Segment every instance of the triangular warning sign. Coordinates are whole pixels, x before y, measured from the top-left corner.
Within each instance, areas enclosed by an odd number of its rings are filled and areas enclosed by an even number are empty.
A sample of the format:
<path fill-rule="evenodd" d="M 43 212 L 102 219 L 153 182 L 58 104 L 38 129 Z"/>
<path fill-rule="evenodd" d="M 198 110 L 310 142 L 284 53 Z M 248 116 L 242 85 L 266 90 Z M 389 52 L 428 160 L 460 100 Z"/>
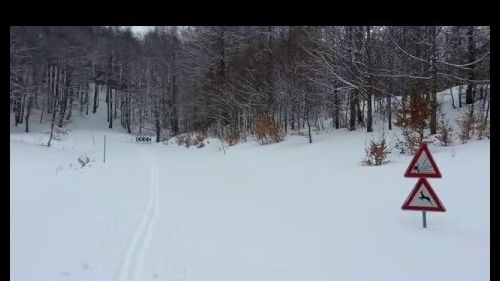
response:
<path fill-rule="evenodd" d="M 446 210 L 444 206 L 428 182 L 425 178 L 420 178 L 412 191 L 404 203 L 402 207 L 403 210 L 433 211 L 440 212 L 445 212 Z"/>
<path fill-rule="evenodd" d="M 441 178 L 441 174 L 426 144 L 424 142 L 416 153 L 404 175 L 406 177 L 424 177 L 437 178 Z"/>

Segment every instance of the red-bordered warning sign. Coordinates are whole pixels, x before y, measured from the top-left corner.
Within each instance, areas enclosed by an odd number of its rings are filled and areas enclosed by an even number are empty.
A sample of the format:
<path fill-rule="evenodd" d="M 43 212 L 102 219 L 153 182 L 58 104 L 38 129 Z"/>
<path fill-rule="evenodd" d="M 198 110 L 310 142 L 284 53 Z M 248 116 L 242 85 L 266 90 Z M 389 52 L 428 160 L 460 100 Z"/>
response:
<path fill-rule="evenodd" d="M 428 182 L 425 178 L 420 178 L 410 194 L 404 203 L 402 207 L 403 210 L 432 211 L 439 212 L 445 212 L 446 210 L 444 206 Z"/>
<path fill-rule="evenodd" d="M 426 144 L 424 142 L 416 153 L 410 164 L 407 169 L 404 175 L 406 177 L 421 177 L 438 178 L 442 177 L 440 172 Z"/>

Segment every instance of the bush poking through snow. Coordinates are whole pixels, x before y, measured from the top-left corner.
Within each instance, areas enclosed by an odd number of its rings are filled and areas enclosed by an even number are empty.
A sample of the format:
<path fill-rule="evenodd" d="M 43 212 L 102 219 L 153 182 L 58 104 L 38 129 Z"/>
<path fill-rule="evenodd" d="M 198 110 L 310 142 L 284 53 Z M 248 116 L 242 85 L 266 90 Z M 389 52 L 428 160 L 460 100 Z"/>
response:
<path fill-rule="evenodd" d="M 53 140 L 59 141 L 63 141 L 67 137 L 70 130 L 65 128 L 59 127 L 54 127 L 54 133 L 52 137 Z"/>
<path fill-rule="evenodd" d="M 453 136 L 452 132 L 453 130 L 452 128 L 449 124 L 448 120 L 444 118 L 445 113 L 441 113 L 441 117 L 438 124 L 437 130 L 437 134 L 436 138 L 440 141 L 441 145 L 446 146 L 447 146 L 453 142 Z"/>
<path fill-rule="evenodd" d="M 184 145 L 187 149 L 191 146 L 196 146 L 200 148 L 204 146 L 201 146 L 205 138 L 205 135 L 201 133 L 197 132 L 195 133 L 189 133 L 177 136 L 176 141 L 177 145 Z"/>
<path fill-rule="evenodd" d="M 459 137 L 462 143 L 466 143 L 471 137 L 474 133 L 475 125 L 476 121 L 476 117 L 475 115 L 470 113 L 471 112 L 462 112 L 461 116 L 457 121 L 458 125 L 460 129 Z"/>
<path fill-rule="evenodd" d="M 402 106 L 398 111 L 397 119 L 399 124 L 402 126 L 402 132 L 404 139 L 403 147 L 404 152 L 413 153 L 417 150 L 425 139 L 424 133 L 427 126 L 427 122 L 430 118 L 431 113 L 431 109 L 429 105 L 425 100 L 423 95 L 420 92 L 416 91 L 409 97 L 410 100 L 403 111 Z"/>
<path fill-rule="evenodd" d="M 90 162 L 91 162 L 89 158 L 89 157 L 85 156 L 87 155 L 83 155 L 78 158 L 78 162 L 80 163 L 82 169 Z"/>
<path fill-rule="evenodd" d="M 68 132 L 71 130 L 61 127 L 54 127 L 54 130 L 56 134 L 63 135 L 68 135 Z"/>
<path fill-rule="evenodd" d="M 266 144 L 275 143 L 279 142 L 283 140 L 284 135 L 281 128 L 278 123 L 268 116 L 259 116 L 255 121 L 253 127 L 253 133 L 261 144 Z"/>
<path fill-rule="evenodd" d="M 374 140 L 370 141 L 369 147 L 365 148 L 366 153 L 366 157 L 363 161 L 364 166 L 365 165 L 372 166 L 376 166 L 384 164 L 389 162 L 387 159 L 388 154 L 390 154 L 390 149 L 389 149 L 384 136 L 382 136 L 380 140 L 378 142 Z"/>
<path fill-rule="evenodd" d="M 402 132 L 403 138 L 404 136 L 404 141 L 402 141 L 402 149 L 403 153 L 405 153 L 414 154 L 418 149 L 421 145 L 423 143 L 424 139 L 421 135 L 414 132 L 408 129 L 403 129 Z"/>
<path fill-rule="evenodd" d="M 491 124 L 487 120 L 485 116 L 485 112 L 482 110 L 477 113 L 477 114 L 475 118 L 476 122 L 475 127 L 476 136 L 477 136 L 479 140 L 482 140 L 485 136 L 489 138 L 490 130 L 489 124 Z"/>
<path fill-rule="evenodd" d="M 490 121 L 485 122 L 487 123 L 481 122 L 480 121 L 476 128 L 477 136 L 479 140 L 482 140 L 484 137 L 488 137 L 486 138 L 490 139 Z"/>
<path fill-rule="evenodd" d="M 224 137 L 224 141 L 230 146 L 232 146 L 239 143 L 240 141 L 240 134 L 238 131 L 234 131 L 229 133 L 225 136 Z"/>
<path fill-rule="evenodd" d="M 176 137 L 176 141 L 177 145 L 181 146 L 182 145 L 187 146 L 185 147 L 190 147 L 191 145 L 191 138 L 189 134 L 183 134 L 185 135 L 180 135 Z"/>

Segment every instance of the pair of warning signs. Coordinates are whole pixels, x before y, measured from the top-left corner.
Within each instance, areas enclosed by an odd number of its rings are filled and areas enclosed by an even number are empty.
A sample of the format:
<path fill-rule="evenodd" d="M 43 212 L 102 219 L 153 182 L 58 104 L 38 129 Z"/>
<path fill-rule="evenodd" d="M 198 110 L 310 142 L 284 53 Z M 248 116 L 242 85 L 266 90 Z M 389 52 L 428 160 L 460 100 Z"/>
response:
<path fill-rule="evenodd" d="M 402 207 L 403 210 L 429 211 L 442 212 L 446 212 L 445 208 L 432 188 L 426 178 L 441 178 L 441 174 L 436 164 L 431 155 L 427 146 L 424 142 L 416 153 L 405 173 L 404 177 L 418 177 L 419 179 L 417 183 L 404 203 Z"/>

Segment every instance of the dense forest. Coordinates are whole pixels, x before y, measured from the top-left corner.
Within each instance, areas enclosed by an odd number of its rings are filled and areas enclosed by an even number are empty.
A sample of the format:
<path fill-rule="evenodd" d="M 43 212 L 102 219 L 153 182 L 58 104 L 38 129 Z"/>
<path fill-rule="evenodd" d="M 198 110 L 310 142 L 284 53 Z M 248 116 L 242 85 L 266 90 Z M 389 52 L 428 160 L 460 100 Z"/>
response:
<path fill-rule="evenodd" d="M 383 116 L 389 130 L 395 121 L 394 108 L 405 109 L 412 99 L 424 101 L 430 108 L 427 125 L 431 135 L 437 133 L 439 112 L 436 93 L 453 86 L 464 86 L 464 97 L 453 102 L 455 107 L 464 107 L 479 99 L 485 100 L 490 73 L 490 27 L 468 26 L 236 26 L 156 27 L 142 37 L 135 36 L 129 27 L 43 26 L 12 26 L 10 30 L 10 108 L 14 121 L 13 126 L 24 126 L 27 133 L 31 122 L 38 122 L 63 127 L 76 113 L 86 115 L 95 113 L 98 107 L 106 107 L 109 128 L 122 127 L 132 134 L 153 134 L 158 142 L 186 132 L 200 131 L 216 136 L 234 136 L 245 139 L 257 125 L 274 126 L 284 133 L 302 128 L 308 129 L 311 142 L 311 127 L 321 130 L 328 126 L 338 129 L 373 131 L 373 121 L 376 114 Z M 107 103 L 99 104 L 98 93 L 105 90 Z M 29 117 L 34 110 L 40 112 L 35 120 Z"/>

